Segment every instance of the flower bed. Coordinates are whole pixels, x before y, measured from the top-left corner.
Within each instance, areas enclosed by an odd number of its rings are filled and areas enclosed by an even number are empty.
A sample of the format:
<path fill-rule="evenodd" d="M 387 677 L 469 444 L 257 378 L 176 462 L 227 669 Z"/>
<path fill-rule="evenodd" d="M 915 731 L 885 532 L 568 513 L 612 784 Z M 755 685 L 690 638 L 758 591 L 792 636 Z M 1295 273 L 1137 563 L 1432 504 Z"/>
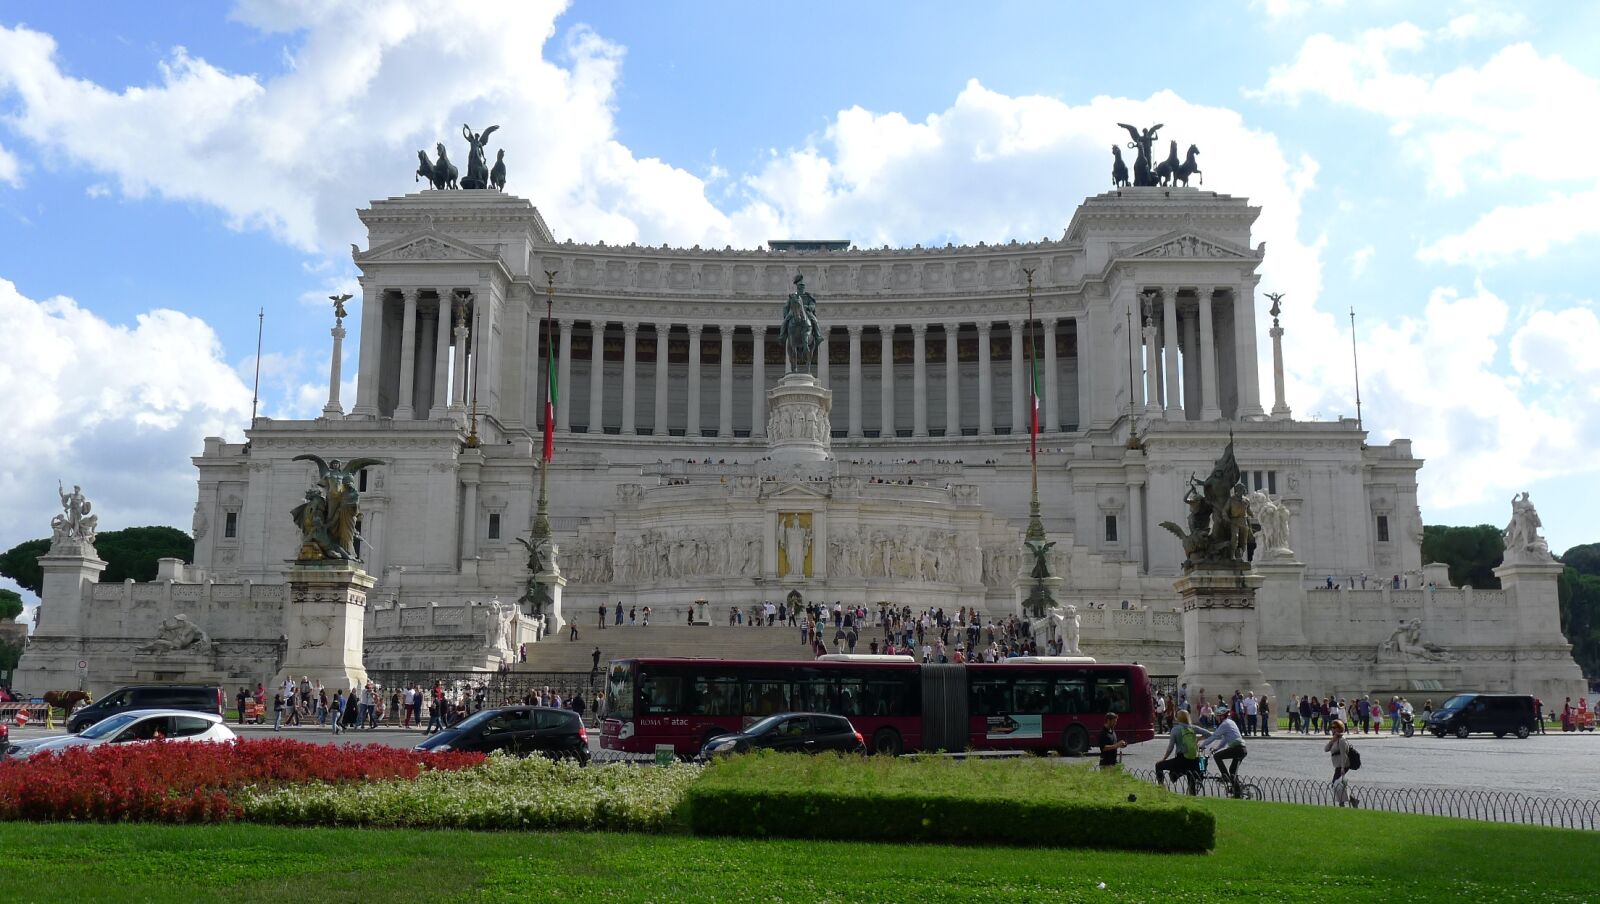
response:
<path fill-rule="evenodd" d="M 495 756 L 474 769 L 425 772 L 413 780 L 347 784 L 316 783 L 247 790 L 239 798 L 244 820 L 297 825 L 338 825 L 480 829 L 558 829 L 654 831 L 667 827 L 701 769 L 685 764 L 643 769 L 623 763 L 582 767 L 570 762 L 555 762 L 539 757 L 523 759 Z"/>
<path fill-rule="evenodd" d="M 420 775 L 466 768 L 483 762 L 483 755 L 463 753 L 428 754 L 379 745 L 337 747 L 284 740 L 240 740 L 228 743 L 172 743 L 116 745 L 69 749 L 57 754 L 0 762 L 0 819 L 191 822 L 216 822 L 240 818 L 239 793 L 246 788 L 266 788 L 312 782 L 362 783 L 392 779 L 415 779 Z"/>

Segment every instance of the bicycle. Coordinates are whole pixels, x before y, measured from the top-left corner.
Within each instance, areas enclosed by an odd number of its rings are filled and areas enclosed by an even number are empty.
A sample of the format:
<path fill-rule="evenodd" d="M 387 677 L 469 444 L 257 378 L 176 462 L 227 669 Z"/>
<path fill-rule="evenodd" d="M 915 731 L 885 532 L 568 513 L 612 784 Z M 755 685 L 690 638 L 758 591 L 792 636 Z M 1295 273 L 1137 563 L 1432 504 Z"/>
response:
<path fill-rule="evenodd" d="M 1261 800 L 1263 795 L 1258 785 L 1241 781 L 1236 774 L 1230 778 L 1221 774 L 1211 775 L 1207 771 L 1211 757 L 1201 756 L 1195 768 L 1184 773 L 1187 793 L 1192 796 L 1198 796 L 1205 782 L 1214 782 L 1225 787 L 1227 795 L 1236 799 Z"/>

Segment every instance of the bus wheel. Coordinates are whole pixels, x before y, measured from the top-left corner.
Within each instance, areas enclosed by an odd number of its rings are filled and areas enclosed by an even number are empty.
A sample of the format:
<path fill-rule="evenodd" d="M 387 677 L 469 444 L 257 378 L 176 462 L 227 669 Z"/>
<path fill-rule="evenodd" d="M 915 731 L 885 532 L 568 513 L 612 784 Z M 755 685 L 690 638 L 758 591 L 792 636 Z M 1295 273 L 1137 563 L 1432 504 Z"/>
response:
<path fill-rule="evenodd" d="M 1089 748 L 1089 736 L 1087 730 L 1080 725 L 1072 725 L 1067 728 L 1064 734 L 1063 745 L 1064 752 L 1067 756 L 1076 757 L 1085 755 Z"/>
<path fill-rule="evenodd" d="M 872 741 L 872 749 L 874 753 L 886 756 L 895 757 L 900 755 L 903 751 L 903 742 L 900 733 L 895 729 L 885 727 L 874 733 Z"/>

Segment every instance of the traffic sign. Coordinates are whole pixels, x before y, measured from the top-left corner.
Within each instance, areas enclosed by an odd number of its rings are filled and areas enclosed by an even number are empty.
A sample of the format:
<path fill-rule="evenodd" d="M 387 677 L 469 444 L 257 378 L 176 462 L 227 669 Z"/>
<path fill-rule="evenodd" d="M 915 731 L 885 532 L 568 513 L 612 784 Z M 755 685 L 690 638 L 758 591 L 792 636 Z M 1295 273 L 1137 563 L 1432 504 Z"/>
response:
<path fill-rule="evenodd" d="M 79 660 L 77 664 L 78 670 L 82 671 L 87 670 L 88 664 L 86 660 Z"/>

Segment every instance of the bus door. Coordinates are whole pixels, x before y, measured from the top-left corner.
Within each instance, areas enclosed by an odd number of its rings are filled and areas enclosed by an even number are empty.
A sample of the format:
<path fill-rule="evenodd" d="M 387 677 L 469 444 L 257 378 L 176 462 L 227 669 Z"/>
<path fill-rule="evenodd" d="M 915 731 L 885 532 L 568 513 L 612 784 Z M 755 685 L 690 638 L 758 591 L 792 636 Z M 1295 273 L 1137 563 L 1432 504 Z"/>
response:
<path fill-rule="evenodd" d="M 968 745 L 968 731 L 967 669 L 963 664 L 926 664 L 921 667 L 922 697 L 922 729 L 921 750 L 964 751 Z"/>

